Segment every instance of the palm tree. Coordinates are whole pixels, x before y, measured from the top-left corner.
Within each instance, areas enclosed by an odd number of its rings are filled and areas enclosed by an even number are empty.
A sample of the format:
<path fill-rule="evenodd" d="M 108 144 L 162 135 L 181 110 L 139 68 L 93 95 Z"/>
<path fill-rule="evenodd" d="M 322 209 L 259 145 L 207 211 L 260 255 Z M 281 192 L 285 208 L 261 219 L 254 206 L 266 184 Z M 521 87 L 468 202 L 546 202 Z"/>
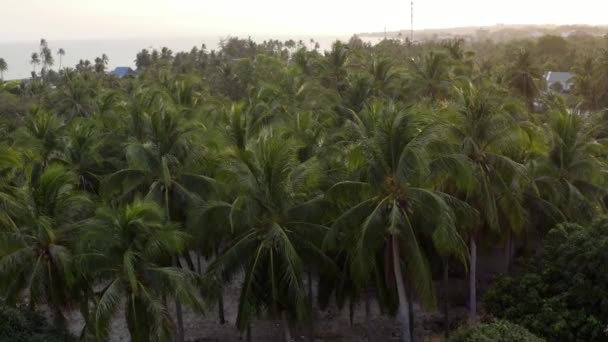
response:
<path fill-rule="evenodd" d="M 36 75 L 36 66 L 40 64 L 40 58 L 38 54 L 39 53 L 32 53 L 30 63 L 33 67 L 33 75 Z"/>
<path fill-rule="evenodd" d="M 581 102 L 580 105 L 583 109 L 594 109 L 598 108 L 601 95 L 600 85 L 595 77 L 596 73 L 596 69 L 595 60 L 590 57 L 585 59 L 582 63 L 574 68 L 574 76 L 572 80 L 574 84 L 573 93 L 579 97 Z"/>
<path fill-rule="evenodd" d="M 450 77 L 449 61 L 448 56 L 442 53 L 430 52 L 420 60 L 413 59 L 409 61 L 410 76 L 409 85 L 413 92 L 425 97 L 429 97 L 435 100 L 446 98 L 450 83 Z"/>
<path fill-rule="evenodd" d="M 106 180 L 104 187 L 105 195 L 119 194 L 119 202 L 131 198 L 138 193 L 144 193 L 149 198 L 164 205 L 166 219 L 170 221 L 173 213 L 184 215 L 192 202 L 193 192 L 199 191 L 203 193 L 213 187 L 213 180 L 196 174 L 185 172 L 188 162 L 197 161 L 194 149 L 192 149 L 195 129 L 192 125 L 187 124 L 179 114 L 169 111 L 160 104 L 160 110 L 150 114 L 150 140 L 144 143 L 136 142 L 129 144 L 126 148 L 127 167 L 110 175 Z M 177 335 L 179 340 L 184 340 L 183 325 L 180 302 L 176 302 L 178 329 Z M 184 254 L 185 259 L 192 265 L 188 254 Z M 178 259 L 174 258 L 173 264 L 177 264 Z"/>
<path fill-rule="evenodd" d="M 33 107 L 28 115 L 24 119 L 24 125 L 18 129 L 15 134 L 15 140 L 21 146 L 29 152 L 30 157 L 33 157 L 33 162 L 40 163 L 45 167 L 50 161 L 61 150 L 62 138 L 61 134 L 64 126 L 63 120 L 58 116 L 39 107 Z"/>
<path fill-rule="evenodd" d="M 461 39 L 456 39 L 445 41 L 441 44 L 448 52 L 451 58 L 457 61 L 459 61 L 463 60 L 465 56 L 465 52 L 463 48 L 464 43 L 465 43 L 464 39 L 460 38 Z"/>
<path fill-rule="evenodd" d="M 332 50 L 330 52 L 326 52 L 325 64 L 323 66 L 327 75 L 327 82 L 339 92 L 344 91 L 346 87 L 345 80 L 347 74 L 346 67 L 348 63 L 348 47 L 340 41 L 336 41 L 332 46 Z"/>
<path fill-rule="evenodd" d="M 524 98 L 528 107 L 531 112 L 534 108 L 534 99 L 539 94 L 538 83 L 541 76 L 540 70 L 534 65 L 530 52 L 522 48 L 516 55 L 513 63 L 509 68 L 507 78 L 508 76 L 508 84 Z"/>
<path fill-rule="evenodd" d="M 127 167 L 109 176 L 105 183 L 106 195 L 119 194 L 119 202 L 142 191 L 145 195 L 168 207 L 167 215 L 176 210 L 187 210 L 183 206 L 197 189 L 203 188 L 207 189 L 210 183 L 215 183 L 211 179 L 187 172 L 188 164 L 197 160 L 196 152 L 193 148 L 196 137 L 196 127 L 185 121 L 180 115 L 162 108 L 161 111 L 150 113 L 149 122 L 150 133 L 144 142 L 133 142 L 126 145 L 125 152 Z M 173 205 L 171 200 L 176 200 Z"/>
<path fill-rule="evenodd" d="M 605 126 L 603 116 L 592 118 L 587 122 L 575 114 L 560 112 L 552 113 L 548 134 L 549 140 L 549 151 L 546 160 L 541 160 L 535 163 L 533 171 L 535 190 L 546 200 L 556 205 L 569 221 L 591 221 L 601 210 L 604 206 L 603 199 L 606 194 L 606 190 L 603 186 L 605 178 L 600 171 L 606 166 L 603 157 L 606 152 L 606 145 L 599 133 Z"/>
<path fill-rule="evenodd" d="M 326 241 L 326 246 L 344 246 L 351 258 L 350 272 L 362 287 L 369 283 L 371 277 L 378 272 L 384 273 L 390 288 L 396 287 L 403 338 L 407 341 L 411 340 L 408 302 L 414 299 L 407 297 L 406 284 L 409 279 L 425 303 L 434 303 L 433 285 L 428 263 L 421 245 L 421 239 L 429 239 L 431 245 L 441 253 L 448 255 L 452 254 L 466 262 L 466 246 L 456 230 L 456 218 L 451 205 L 461 202 L 446 194 L 433 190 L 433 185 L 429 182 L 428 171 L 430 156 L 426 145 L 436 139 L 434 129 L 424 123 L 423 118 L 414 112 L 399 109 L 393 104 L 374 103 L 358 115 L 353 113 L 353 117 L 346 123 L 352 132 L 348 137 L 356 142 L 351 148 L 352 155 L 359 157 L 354 160 L 361 170 L 361 180 L 339 182 L 327 191 L 328 198 L 347 210 L 334 223 Z"/>
<path fill-rule="evenodd" d="M 2 58 L 0 58 L 0 80 L 3 80 L 4 74 L 8 69 L 8 65 L 6 61 Z"/>
<path fill-rule="evenodd" d="M 61 47 L 58 51 L 59 59 L 60 57 L 59 64 L 59 68 L 61 71 L 62 67 L 62 60 L 66 53 L 64 49 L 62 48 Z"/>
<path fill-rule="evenodd" d="M 501 232 L 501 227 L 508 227 L 506 232 L 510 237 L 511 231 L 519 232 L 523 225 L 524 211 L 521 205 L 522 201 L 521 185 L 525 172 L 523 166 L 515 162 L 502 154 L 516 148 L 521 136 L 515 119 L 501 107 L 500 103 L 493 94 L 485 89 L 469 84 L 456 90 L 458 98 L 456 114 L 452 119 L 451 130 L 456 142 L 455 154 L 446 156 L 440 160 L 454 166 L 465 160 L 470 168 L 462 168 L 462 172 L 452 168 L 453 177 L 458 177 L 463 189 L 462 197 L 473 207 L 478 210 L 481 216 L 481 225 L 470 234 L 470 314 L 471 321 L 476 321 L 476 295 L 477 237 L 483 228 L 488 228 L 494 232 Z"/>
<path fill-rule="evenodd" d="M 375 58 L 372 62 L 370 69 L 370 73 L 374 80 L 374 93 L 376 96 L 381 95 L 389 96 L 393 94 L 391 86 L 397 77 L 397 74 L 389 61 L 385 59 L 379 60 Z"/>
<path fill-rule="evenodd" d="M 101 153 L 102 146 L 107 143 L 106 139 L 106 135 L 102 134 L 90 121 L 74 121 L 68 128 L 64 138 L 65 144 L 58 159 L 62 162 L 78 176 L 80 187 L 82 190 L 91 193 L 99 193 L 100 176 L 97 174 L 106 171 L 111 170 L 108 162 L 103 160 Z"/>
<path fill-rule="evenodd" d="M 321 240 L 326 231 L 325 227 L 315 222 L 316 215 L 311 215 L 311 208 L 318 208 L 319 199 L 317 189 L 319 170 L 314 160 L 298 164 L 295 148 L 280 137 L 269 134 L 261 136 L 244 150 L 229 151 L 221 178 L 240 195 L 233 202 L 220 204 L 225 208 L 223 222 L 230 222 L 230 226 L 238 235 L 227 249 L 209 266 L 208 277 L 219 282 L 243 268 L 245 275 L 240 291 L 236 325 L 240 329 L 246 329 L 253 316 L 263 310 L 282 320 L 286 341 L 292 341 L 289 324 L 290 320 L 301 320 L 309 314 L 309 305 L 303 279 L 305 262 L 310 263 L 321 259 L 327 266 L 332 263 L 320 250 Z"/>
<path fill-rule="evenodd" d="M 42 59 L 45 71 L 48 68 L 53 66 L 54 64 L 54 59 L 52 53 L 52 52 L 47 46 L 42 52 Z"/>
<path fill-rule="evenodd" d="M 87 196 L 77 190 L 78 181 L 75 175 L 60 165 L 50 165 L 44 171 L 34 167 L 28 175 L 24 184 L 19 186 L 10 186 L 0 193 L 0 199 L 7 213 L 8 220 L 3 221 L 7 224 L 0 232 L 0 261 L 1 287 L 4 298 L 13 303 L 26 293 L 32 307 L 43 301 L 49 304 L 57 322 L 62 324 L 64 319 L 61 309 L 70 306 L 74 299 L 72 290 L 76 276 L 73 263 L 74 253 L 74 243 L 78 240 L 75 232 L 80 225 L 82 219 L 86 218 L 93 209 L 93 204 Z"/>
<path fill-rule="evenodd" d="M 41 75 L 44 81 L 45 78 L 48 70 L 46 70 L 54 64 L 54 60 L 51 49 L 48 47 L 48 43 L 45 39 L 41 39 L 40 42 L 39 53 L 38 55 L 40 59 L 42 64 Z"/>
<path fill-rule="evenodd" d="M 106 55 L 104 54 L 100 57 L 95 58 L 94 62 L 95 64 L 94 66 L 95 72 L 100 73 L 104 73 L 108 62 L 108 59 Z"/>
<path fill-rule="evenodd" d="M 98 209 L 94 218 L 88 221 L 81 231 L 82 235 L 81 247 L 88 265 L 93 265 L 98 272 L 95 277 L 103 280 L 104 287 L 99 294 L 92 316 L 95 334 L 98 339 L 104 339 L 108 337 L 110 322 L 115 316 L 119 306 L 124 305 L 124 312 L 132 341 L 142 342 L 151 341 L 168 341 L 172 339 L 174 327 L 164 297 L 175 298 L 200 310 L 202 305 L 197 297 L 196 277 L 194 273 L 178 268 L 161 266 L 166 258 L 184 252 L 186 236 L 176 226 L 166 223 L 162 208 L 153 202 L 136 200 L 131 204 L 115 208 L 102 207 Z"/>

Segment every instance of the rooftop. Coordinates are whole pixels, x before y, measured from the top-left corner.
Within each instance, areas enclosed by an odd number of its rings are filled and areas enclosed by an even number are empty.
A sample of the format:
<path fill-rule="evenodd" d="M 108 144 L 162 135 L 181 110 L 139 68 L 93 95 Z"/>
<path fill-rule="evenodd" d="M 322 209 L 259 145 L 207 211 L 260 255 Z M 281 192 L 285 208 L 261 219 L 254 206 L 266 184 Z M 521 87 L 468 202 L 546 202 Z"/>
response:
<path fill-rule="evenodd" d="M 563 83 L 571 83 L 571 80 L 574 76 L 574 74 L 569 72 L 556 72 L 550 71 L 545 74 L 545 80 L 549 83 L 554 83 L 558 82 Z"/>
<path fill-rule="evenodd" d="M 116 67 L 112 73 L 113 74 L 119 77 L 123 77 L 127 75 L 137 73 L 130 67 Z"/>

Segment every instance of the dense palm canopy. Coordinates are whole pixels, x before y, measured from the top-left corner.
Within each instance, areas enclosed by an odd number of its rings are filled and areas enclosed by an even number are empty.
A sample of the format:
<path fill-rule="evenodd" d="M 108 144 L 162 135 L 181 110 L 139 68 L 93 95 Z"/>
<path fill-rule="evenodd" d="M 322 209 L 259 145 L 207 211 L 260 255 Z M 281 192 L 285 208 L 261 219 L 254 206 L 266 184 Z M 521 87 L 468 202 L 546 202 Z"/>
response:
<path fill-rule="evenodd" d="M 442 298 L 446 309 L 446 331 L 450 331 L 448 287 L 451 278 L 469 278 L 471 320 L 476 320 L 478 271 L 492 267 L 484 256 L 499 248 L 506 250 L 507 272 L 515 256 L 533 255 L 547 231 L 559 222 L 587 223 L 606 211 L 606 114 L 591 112 L 605 103 L 608 54 L 594 37 L 597 49 L 559 63 L 575 72 L 573 91 L 545 88 L 540 76 L 542 66 L 552 65 L 543 43 L 530 41 L 503 43 L 456 41 L 418 43 L 387 39 L 373 46 L 354 36 L 348 43 L 336 42 L 325 54 L 295 41 L 226 39 L 217 52 L 198 46 L 187 52 L 143 50 L 135 56 L 140 73 L 119 78 L 106 73 L 107 55 L 55 72 L 49 42 L 43 39 L 30 61 L 35 71 L 28 82 L 0 82 L 0 301 L 49 308 L 59 324 L 67 313 L 83 316 L 82 338 L 101 341 L 115 338 L 112 321 L 125 319 L 132 341 L 186 340 L 181 304 L 193 307 L 200 315 L 204 304 L 217 305 L 221 324 L 232 316 L 224 314 L 223 301 L 230 284 L 238 288 L 235 326 L 250 336 L 258 319 L 281 319 L 285 341 L 306 327 L 313 341 L 320 309 L 348 306 L 353 324 L 358 303 L 365 301 L 368 339 L 373 340 L 371 314 L 376 303 L 385 319 L 397 316 L 402 340 L 418 336 L 411 322 L 418 303 L 431 311 L 437 302 L 436 282 L 443 272 Z M 60 70 L 65 50 L 59 49 Z"/>

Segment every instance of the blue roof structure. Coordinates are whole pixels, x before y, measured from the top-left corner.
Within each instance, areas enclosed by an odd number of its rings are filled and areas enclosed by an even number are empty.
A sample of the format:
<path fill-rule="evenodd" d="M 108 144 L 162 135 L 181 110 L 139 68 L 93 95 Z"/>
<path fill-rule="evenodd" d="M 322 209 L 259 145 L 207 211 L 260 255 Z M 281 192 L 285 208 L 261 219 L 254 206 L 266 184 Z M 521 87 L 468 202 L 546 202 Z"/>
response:
<path fill-rule="evenodd" d="M 112 73 L 113 74 L 120 78 L 121 78 L 127 75 L 133 74 L 137 73 L 130 67 L 116 67 Z"/>

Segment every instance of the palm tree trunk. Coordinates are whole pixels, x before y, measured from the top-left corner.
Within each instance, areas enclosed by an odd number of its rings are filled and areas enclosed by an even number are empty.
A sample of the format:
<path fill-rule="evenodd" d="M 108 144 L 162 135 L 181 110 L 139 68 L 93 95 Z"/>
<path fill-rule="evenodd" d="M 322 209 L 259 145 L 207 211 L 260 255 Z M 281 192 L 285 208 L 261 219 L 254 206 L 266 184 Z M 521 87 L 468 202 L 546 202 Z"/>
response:
<path fill-rule="evenodd" d="M 67 327 L 67 321 L 61 309 L 57 307 L 53 307 L 53 322 L 55 326 L 64 329 Z"/>
<path fill-rule="evenodd" d="M 177 324 L 177 335 L 175 339 L 178 342 L 184 342 L 184 333 L 183 314 L 182 310 L 181 303 L 179 299 L 175 298 L 175 305 Z M 167 223 L 170 223 L 169 197 L 169 188 L 165 185 L 164 193 L 166 217 Z M 172 267 L 178 267 L 178 257 L 174 256 L 172 258 Z"/>
<path fill-rule="evenodd" d="M 85 325 L 84 326 L 81 332 L 81 336 L 80 337 L 82 341 L 86 340 L 86 336 L 88 335 L 88 331 L 90 330 L 92 325 L 90 319 L 90 315 L 89 302 L 90 298 L 88 289 L 85 289 L 84 291 L 82 300 L 80 304 L 80 310 L 84 320 Z"/>
<path fill-rule="evenodd" d="M 449 285 L 449 262 L 446 257 L 444 261 L 443 280 L 443 300 L 444 322 L 444 337 L 448 340 L 450 333 L 450 329 L 449 306 L 449 297 L 448 293 Z"/>
<path fill-rule="evenodd" d="M 201 257 L 201 256 L 200 252 L 197 252 L 197 271 L 201 276 L 202 274 Z"/>
<path fill-rule="evenodd" d="M 251 324 L 250 322 L 247 326 L 246 334 L 246 338 L 247 342 L 252 342 L 252 331 Z"/>
<path fill-rule="evenodd" d="M 399 313 L 402 326 L 402 341 L 407 342 L 411 342 L 411 337 L 410 332 L 408 300 L 407 297 L 402 272 L 400 260 L 400 248 L 398 240 L 396 236 L 392 236 L 393 267 L 393 268 L 397 289 L 399 304 Z"/>
<path fill-rule="evenodd" d="M 281 314 L 282 324 L 283 324 L 284 332 L 285 342 L 292 342 L 293 340 L 291 334 L 288 320 L 285 312 L 284 310 Z"/>
<path fill-rule="evenodd" d="M 365 314 L 366 328 L 367 340 L 368 342 L 372 342 L 374 341 L 373 332 L 373 327 L 371 321 L 371 299 L 370 292 L 369 290 L 365 292 Z"/>
<path fill-rule="evenodd" d="M 505 273 L 509 273 L 511 268 L 511 264 L 513 252 L 513 238 L 512 231 L 509 229 L 507 232 L 507 239 L 505 249 Z"/>
<path fill-rule="evenodd" d="M 352 327 L 354 324 L 354 312 L 355 308 L 354 303 L 354 299 L 351 298 L 349 301 L 349 322 Z"/>
<path fill-rule="evenodd" d="M 473 235 L 470 239 L 470 260 L 469 283 L 469 308 L 470 312 L 469 314 L 469 318 L 471 322 L 475 322 L 477 319 L 476 286 L 476 277 L 477 255 L 477 248 L 475 238 Z"/>
<path fill-rule="evenodd" d="M 218 305 L 218 313 L 219 321 L 221 325 L 225 324 L 224 304 L 223 292 L 223 288 L 220 288 L 219 290 Z"/>
<path fill-rule="evenodd" d="M 309 334 L 309 338 L 310 342 L 314 342 L 315 321 L 315 317 L 313 309 L 313 288 L 312 269 L 310 268 L 309 267 L 307 277 L 308 275 L 308 291 L 310 315 Z"/>
<path fill-rule="evenodd" d="M 408 282 L 408 286 L 406 287 L 406 291 L 408 302 L 408 307 L 410 330 L 410 337 L 412 341 L 414 341 L 415 323 L 415 314 L 413 306 L 413 290 L 411 282 Z"/>
<path fill-rule="evenodd" d="M 219 290 L 218 303 L 218 315 L 219 321 L 221 325 L 225 324 L 225 311 L 224 306 L 223 289 L 221 286 Z M 214 247 L 214 252 L 216 259 L 220 254 L 220 252 L 217 243 Z"/>
<path fill-rule="evenodd" d="M 184 342 L 184 332 L 183 315 L 181 303 L 179 299 L 175 298 L 175 305 L 177 324 L 177 330 L 176 341 L 179 342 Z M 178 264 L 177 257 L 172 257 L 172 261 L 173 267 L 178 267 Z"/>
<path fill-rule="evenodd" d="M 195 267 L 194 262 L 191 257 L 190 253 L 188 250 L 183 253 L 182 258 L 186 261 L 186 265 L 191 272 L 196 272 L 196 268 Z"/>

